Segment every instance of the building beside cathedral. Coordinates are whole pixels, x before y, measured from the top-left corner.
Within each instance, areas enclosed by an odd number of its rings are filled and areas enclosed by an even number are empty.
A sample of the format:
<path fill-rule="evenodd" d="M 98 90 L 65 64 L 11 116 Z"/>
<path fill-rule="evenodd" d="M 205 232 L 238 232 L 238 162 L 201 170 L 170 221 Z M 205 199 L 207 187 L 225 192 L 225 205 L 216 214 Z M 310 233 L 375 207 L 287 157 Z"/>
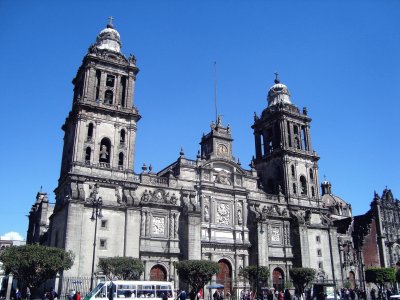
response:
<path fill-rule="evenodd" d="M 293 267 L 310 267 L 317 270 L 316 285 L 335 285 L 340 288 L 348 280 L 355 286 L 363 286 L 363 265 L 389 266 L 399 260 L 399 200 L 394 200 L 390 190 L 381 198 L 374 199 L 370 212 L 363 216 L 352 217 L 351 205 L 331 193 L 331 185 L 327 180 L 322 183 L 322 195 L 319 188 L 318 156 L 311 143 L 310 118 L 306 108 L 300 109 L 291 103 L 289 89 L 277 78 L 268 92 L 266 108 L 254 117 L 253 129 L 255 153 L 249 169 L 244 168 L 233 156 L 233 138 L 229 126 L 225 126 L 220 117 L 211 124 L 209 132 L 199 138 L 201 146 L 197 157 L 189 159 L 182 150 L 176 161 L 157 172 L 144 165 L 140 174 L 134 174 L 135 147 L 137 124 L 141 117 L 134 103 L 135 82 L 139 71 L 134 55 L 127 57 L 122 54 L 120 36 L 111 23 L 100 33 L 84 58 L 73 81 L 74 89 L 71 109 L 62 128 L 65 134 L 60 175 L 55 193 L 56 202 L 54 207 L 49 207 L 46 194 L 41 193 L 31 211 L 29 219 L 28 243 L 39 242 L 73 251 L 75 255 L 74 266 L 62 274 L 60 291 L 66 291 L 69 278 L 90 277 L 95 227 L 91 219 L 94 200 L 102 199 L 102 218 L 97 221 L 95 265 L 100 257 L 129 256 L 139 258 L 145 265 L 144 280 L 171 280 L 177 288 L 180 284 L 174 262 L 190 259 L 200 259 L 218 262 L 220 271 L 213 280 L 224 285 L 226 292 L 239 291 L 249 284 L 237 275 L 241 269 L 249 265 L 267 266 L 271 272 L 269 285 L 279 289 L 290 283 L 289 270 Z M 379 217 L 382 213 L 391 221 L 390 231 Z M 379 241 L 375 259 L 372 251 L 374 238 Z M 98 276 L 102 271 L 95 267 Z"/>

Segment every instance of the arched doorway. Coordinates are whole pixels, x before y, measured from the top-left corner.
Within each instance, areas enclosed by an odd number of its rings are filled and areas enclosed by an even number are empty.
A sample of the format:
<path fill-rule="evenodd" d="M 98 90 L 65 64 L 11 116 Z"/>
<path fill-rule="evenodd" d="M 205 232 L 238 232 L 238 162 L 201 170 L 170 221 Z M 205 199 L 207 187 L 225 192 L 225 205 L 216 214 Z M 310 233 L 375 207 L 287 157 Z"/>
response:
<path fill-rule="evenodd" d="M 282 270 L 283 269 L 277 268 L 276 267 L 273 271 L 272 277 L 273 281 L 273 286 L 275 290 L 283 290 L 284 286 L 284 274 Z"/>
<path fill-rule="evenodd" d="M 232 269 L 230 264 L 227 260 L 223 259 L 218 262 L 219 267 L 219 271 L 216 277 L 216 283 L 224 285 L 224 293 L 226 294 L 227 292 L 231 293 L 232 275 Z"/>
<path fill-rule="evenodd" d="M 156 265 L 152 267 L 150 271 L 150 280 L 153 281 L 166 281 L 167 279 L 167 273 L 165 268 L 161 265 Z"/>
<path fill-rule="evenodd" d="M 355 273 L 352 271 L 350 271 L 349 274 L 349 281 L 350 287 L 351 289 L 355 289 L 356 285 L 355 278 Z"/>

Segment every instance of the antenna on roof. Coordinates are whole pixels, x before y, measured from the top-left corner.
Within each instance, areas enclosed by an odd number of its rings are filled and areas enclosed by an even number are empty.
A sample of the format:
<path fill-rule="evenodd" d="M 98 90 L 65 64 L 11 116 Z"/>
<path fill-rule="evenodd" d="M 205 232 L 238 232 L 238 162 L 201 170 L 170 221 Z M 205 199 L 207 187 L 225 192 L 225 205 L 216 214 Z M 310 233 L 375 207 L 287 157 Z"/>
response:
<path fill-rule="evenodd" d="M 218 114 L 217 101 L 217 74 L 216 61 L 214 61 L 214 97 L 215 113 L 215 119 L 217 122 L 218 118 Z"/>

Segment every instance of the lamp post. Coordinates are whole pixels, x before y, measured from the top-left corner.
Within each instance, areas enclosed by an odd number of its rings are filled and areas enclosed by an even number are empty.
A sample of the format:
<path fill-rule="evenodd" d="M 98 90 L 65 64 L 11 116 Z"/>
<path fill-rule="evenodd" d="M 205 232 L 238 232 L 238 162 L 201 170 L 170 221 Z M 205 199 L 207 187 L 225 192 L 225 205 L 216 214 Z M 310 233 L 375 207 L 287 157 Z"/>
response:
<path fill-rule="evenodd" d="M 102 198 L 98 196 L 97 201 L 94 197 L 92 200 L 92 215 L 90 219 L 90 220 L 95 222 L 95 227 L 93 245 L 93 252 L 92 261 L 91 274 L 90 291 L 94 290 L 93 289 L 94 273 L 95 256 L 96 248 L 97 228 L 97 220 L 98 218 L 102 219 Z"/>
<path fill-rule="evenodd" d="M 260 299 L 259 297 L 261 296 L 261 300 L 263 300 L 263 293 L 261 290 L 260 286 L 259 269 L 259 247 L 260 239 L 258 234 L 257 245 L 257 247 L 256 268 L 257 286 L 256 284 L 257 290 L 257 299 Z M 261 215 L 259 219 L 258 218 L 258 222 L 260 225 L 260 229 L 259 233 L 262 234 L 264 233 L 263 228 L 263 220 Z"/>

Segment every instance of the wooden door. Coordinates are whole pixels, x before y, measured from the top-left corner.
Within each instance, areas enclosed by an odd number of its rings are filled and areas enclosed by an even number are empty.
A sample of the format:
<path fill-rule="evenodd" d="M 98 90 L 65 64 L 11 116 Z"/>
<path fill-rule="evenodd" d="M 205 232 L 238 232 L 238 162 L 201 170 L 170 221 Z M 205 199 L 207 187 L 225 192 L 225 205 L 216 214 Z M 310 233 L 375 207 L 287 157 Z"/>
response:
<path fill-rule="evenodd" d="M 167 279 L 167 275 L 166 271 L 164 267 L 160 265 L 157 265 L 153 267 L 150 272 L 150 280 L 153 281 L 166 281 Z"/>

